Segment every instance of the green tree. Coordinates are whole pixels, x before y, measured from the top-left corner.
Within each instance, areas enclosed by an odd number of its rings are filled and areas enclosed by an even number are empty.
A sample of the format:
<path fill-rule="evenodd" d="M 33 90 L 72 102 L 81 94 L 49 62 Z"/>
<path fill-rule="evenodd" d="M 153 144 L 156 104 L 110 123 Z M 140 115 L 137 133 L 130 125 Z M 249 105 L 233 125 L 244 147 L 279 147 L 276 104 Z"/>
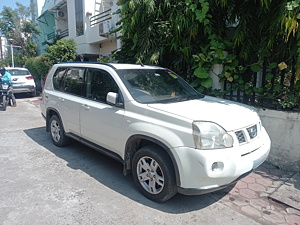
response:
<path fill-rule="evenodd" d="M 118 12 L 122 17 L 119 30 L 123 31 L 121 38 L 123 45 L 122 49 L 116 53 L 116 59 L 123 62 L 131 62 L 154 63 L 171 68 L 181 74 L 191 74 L 195 77 L 192 83 L 195 88 L 202 92 L 211 93 L 212 81 L 209 74 L 214 64 L 224 64 L 224 69 L 220 74 L 216 74 L 221 80 L 225 80 L 231 84 L 229 90 L 240 90 L 245 92 L 245 103 L 253 92 L 264 93 L 275 91 L 273 87 L 256 88 L 252 80 L 253 72 L 257 72 L 261 69 L 263 64 L 267 66 L 267 71 L 275 71 L 280 62 L 288 63 L 287 69 L 291 70 L 292 66 L 299 62 L 300 46 L 298 26 L 299 14 L 299 0 L 288 1 L 270 0 L 249 0 L 241 1 L 235 0 L 231 1 L 225 0 L 168 0 L 164 1 L 146 0 L 119 0 L 119 4 L 123 7 Z M 276 85 L 277 79 L 275 74 L 269 74 L 267 79 L 275 81 L 276 89 L 280 91 L 284 87 L 280 84 Z M 298 75 L 299 79 L 300 69 Z"/>
<path fill-rule="evenodd" d="M 197 50 L 205 40 L 201 35 L 203 27 L 202 24 L 195 23 L 196 16 L 191 8 L 186 7 L 185 1 L 173 0 L 160 1 L 150 0 L 123 0 L 118 2 L 123 6 L 119 12 L 123 18 L 120 22 L 123 34 L 121 37 L 123 44 L 122 49 L 117 55 L 117 59 L 121 61 L 149 63 L 154 63 L 164 65 L 182 72 L 189 70 L 192 60 L 192 55 L 198 52 Z"/>
<path fill-rule="evenodd" d="M 35 78 L 39 79 L 43 79 L 51 66 L 52 65 L 56 63 L 63 62 L 67 62 L 74 61 L 77 55 L 76 50 L 76 44 L 74 40 L 72 39 L 67 40 L 63 39 L 58 41 L 54 44 L 50 46 L 48 46 L 46 50 L 48 52 L 36 57 L 27 58 L 25 66 L 31 71 Z"/>
<path fill-rule="evenodd" d="M 44 78 L 52 64 L 51 63 L 50 59 L 48 58 L 46 53 L 36 57 L 28 58 L 25 64 L 25 66 L 31 73 L 35 78 L 37 80 L 39 80 L 44 79 Z"/>
<path fill-rule="evenodd" d="M 14 56 L 21 59 L 20 61 L 16 61 L 15 66 L 21 66 L 25 63 L 26 57 L 32 57 L 36 55 L 36 46 L 33 41 L 34 37 L 39 33 L 35 23 L 30 19 L 31 10 L 34 5 L 32 4 L 28 7 L 16 2 L 17 7 L 14 11 L 12 8 L 4 6 L 2 11 L 0 13 L 0 31 L 7 39 L 11 41 L 11 45 L 12 44 L 16 46 L 20 46 L 20 48 L 14 48 Z"/>
<path fill-rule="evenodd" d="M 47 53 L 45 53 L 36 57 L 32 57 L 27 59 L 25 65 L 26 68 L 29 69 L 34 77 L 37 85 L 37 90 L 42 88 L 43 80 L 44 79 L 48 71 L 53 64 L 61 62 L 67 62 L 74 61 L 77 55 L 76 50 L 76 44 L 74 40 L 72 39 L 67 40 L 63 39 L 64 40 L 59 40 L 54 44 L 53 44 L 46 49 Z"/>
<path fill-rule="evenodd" d="M 47 54 L 47 56 L 52 63 L 65 62 L 75 61 L 73 60 L 77 57 L 76 47 L 76 42 L 72 39 L 67 40 L 63 39 L 61 40 L 59 40 L 54 44 L 46 48 Z"/>

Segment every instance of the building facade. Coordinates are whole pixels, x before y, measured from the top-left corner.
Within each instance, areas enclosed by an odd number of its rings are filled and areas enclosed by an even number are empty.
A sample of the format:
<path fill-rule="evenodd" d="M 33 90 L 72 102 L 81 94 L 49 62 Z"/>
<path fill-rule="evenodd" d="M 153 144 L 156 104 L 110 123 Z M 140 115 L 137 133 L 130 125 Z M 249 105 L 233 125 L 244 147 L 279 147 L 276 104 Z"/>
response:
<path fill-rule="evenodd" d="M 117 28 L 116 24 L 119 19 L 119 15 L 114 13 L 120 8 L 117 5 L 117 0 L 35 0 L 37 5 L 37 23 L 41 32 L 38 43 L 38 54 L 44 53 L 48 43 L 52 43 L 57 38 L 70 39 L 74 39 L 77 45 L 77 52 L 81 57 L 83 59 L 90 61 L 96 61 L 110 58 L 112 51 L 121 48 L 121 42 L 115 38 L 119 35 L 117 34 L 110 34 L 111 31 Z M 42 8 L 39 6 L 43 4 Z"/>

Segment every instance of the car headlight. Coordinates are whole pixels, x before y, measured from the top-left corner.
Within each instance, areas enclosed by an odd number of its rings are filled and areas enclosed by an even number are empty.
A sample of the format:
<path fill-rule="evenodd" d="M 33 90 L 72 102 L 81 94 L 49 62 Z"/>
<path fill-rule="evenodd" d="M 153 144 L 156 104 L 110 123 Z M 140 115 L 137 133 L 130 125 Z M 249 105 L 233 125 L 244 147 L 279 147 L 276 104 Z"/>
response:
<path fill-rule="evenodd" d="M 225 131 L 222 127 L 214 123 L 210 122 L 193 122 L 193 136 L 195 144 L 196 149 L 216 149 L 232 147 L 233 145 L 233 140 L 232 136 Z"/>

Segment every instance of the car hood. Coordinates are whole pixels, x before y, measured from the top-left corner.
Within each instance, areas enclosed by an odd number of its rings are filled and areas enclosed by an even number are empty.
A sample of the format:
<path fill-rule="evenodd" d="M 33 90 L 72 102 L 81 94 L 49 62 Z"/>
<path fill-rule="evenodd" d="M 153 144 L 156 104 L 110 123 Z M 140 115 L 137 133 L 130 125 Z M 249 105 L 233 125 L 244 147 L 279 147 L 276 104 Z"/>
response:
<path fill-rule="evenodd" d="M 190 119 L 194 121 L 210 121 L 218 124 L 228 131 L 239 129 L 259 122 L 259 117 L 255 110 L 251 107 L 243 104 L 231 101 L 213 97 L 205 96 L 204 98 L 193 100 L 173 103 L 163 104 L 149 104 L 149 107 L 183 117 Z"/>

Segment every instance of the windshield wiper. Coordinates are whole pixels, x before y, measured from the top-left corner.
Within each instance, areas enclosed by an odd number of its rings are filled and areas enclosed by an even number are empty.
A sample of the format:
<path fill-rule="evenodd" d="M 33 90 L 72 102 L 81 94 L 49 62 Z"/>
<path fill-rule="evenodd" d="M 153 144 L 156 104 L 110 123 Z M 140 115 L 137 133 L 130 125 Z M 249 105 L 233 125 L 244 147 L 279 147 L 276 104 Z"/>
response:
<path fill-rule="evenodd" d="M 191 100 L 203 98 L 206 96 L 203 94 L 199 93 L 195 95 L 183 96 L 181 97 L 179 96 L 180 97 L 168 98 L 155 101 L 158 103 L 170 103 L 179 102 Z"/>
<path fill-rule="evenodd" d="M 199 97 L 197 98 L 204 98 L 206 96 L 204 94 L 200 93 L 199 92 L 197 96 Z"/>

